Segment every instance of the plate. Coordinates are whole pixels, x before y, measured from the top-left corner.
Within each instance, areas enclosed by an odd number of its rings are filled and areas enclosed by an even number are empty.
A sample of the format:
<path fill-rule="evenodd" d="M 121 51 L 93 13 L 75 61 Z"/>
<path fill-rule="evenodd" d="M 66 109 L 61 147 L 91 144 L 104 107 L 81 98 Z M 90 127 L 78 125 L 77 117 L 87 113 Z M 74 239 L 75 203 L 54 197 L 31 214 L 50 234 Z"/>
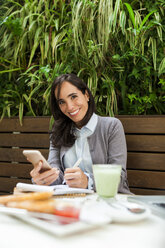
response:
<path fill-rule="evenodd" d="M 147 218 L 151 215 L 151 210 L 147 207 L 144 205 L 135 203 L 131 203 L 127 201 L 118 200 L 120 201 L 118 201 L 114 199 L 112 200 L 101 200 L 102 207 L 104 204 L 104 208 L 107 213 L 109 213 L 110 217 L 112 218 L 112 222 L 122 223 L 135 222 L 143 220 Z M 143 211 L 139 212 L 139 211 L 132 212 L 128 209 L 140 209 Z"/>
<path fill-rule="evenodd" d="M 56 236 L 62 237 L 67 235 L 74 234 L 99 228 L 112 221 L 110 217 L 108 217 L 108 221 L 104 218 L 104 214 L 98 223 L 98 221 L 93 221 L 93 218 L 86 215 L 84 215 L 85 211 L 81 212 L 83 213 L 81 217 L 83 220 L 76 219 L 48 214 L 36 212 L 30 212 L 24 209 L 12 208 L 7 207 L 3 206 L 0 206 L 0 213 L 5 214 L 22 221 L 26 223 L 30 224 L 40 229 L 48 232 Z M 89 222 L 86 221 L 91 221 L 91 223 Z"/>
<path fill-rule="evenodd" d="M 135 195 L 137 196 L 132 196 L 128 197 L 128 201 L 137 203 L 141 203 L 144 204 L 150 208 L 153 214 L 157 215 L 162 218 L 165 219 L 165 196 L 163 195 L 145 195 L 141 196 Z"/>
<path fill-rule="evenodd" d="M 48 232 L 56 236 L 62 237 L 67 236 L 71 234 L 74 234 L 82 232 L 91 230 L 92 229 L 98 228 L 100 226 L 94 225 L 92 225 L 79 221 L 68 224 L 64 224 L 50 223 L 47 221 L 42 220 L 32 217 L 24 216 L 17 216 L 19 219 L 40 229 Z"/>

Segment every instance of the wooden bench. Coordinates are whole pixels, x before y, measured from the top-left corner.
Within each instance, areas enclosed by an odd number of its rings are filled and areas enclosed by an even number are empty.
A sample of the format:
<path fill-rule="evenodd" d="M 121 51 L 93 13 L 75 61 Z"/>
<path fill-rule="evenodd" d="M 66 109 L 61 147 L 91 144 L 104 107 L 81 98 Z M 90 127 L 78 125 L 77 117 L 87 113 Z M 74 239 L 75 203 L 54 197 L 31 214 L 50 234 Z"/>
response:
<path fill-rule="evenodd" d="M 128 161 L 127 166 L 129 186 L 131 191 L 136 194 L 156 194 L 165 195 L 165 116 L 117 116 L 123 124 L 126 136 L 128 155 Z M 0 194 L 7 194 L 12 193 L 17 182 L 31 183 L 29 171 L 33 168 L 31 164 L 29 164 L 21 152 L 25 149 L 39 149 L 46 158 L 48 157 L 49 139 L 49 133 L 48 135 L 50 117 L 24 117 L 23 126 L 20 126 L 19 119 L 17 118 L 4 118 L 0 124 Z"/>

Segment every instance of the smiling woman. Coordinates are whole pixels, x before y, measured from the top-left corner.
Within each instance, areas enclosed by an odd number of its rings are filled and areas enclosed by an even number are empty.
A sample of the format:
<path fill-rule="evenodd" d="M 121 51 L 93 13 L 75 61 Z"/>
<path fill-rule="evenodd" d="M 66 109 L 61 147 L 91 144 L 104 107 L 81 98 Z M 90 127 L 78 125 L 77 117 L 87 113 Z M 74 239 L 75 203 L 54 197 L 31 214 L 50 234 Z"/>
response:
<path fill-rule="evenodd" d="M 51 112 L 53 115 L 55 121 L 54 126 L 53 132 L 56 133 L 52 137 L 53 144 L 57 147 L 65 146 L 69 147 L 73 145 L 75 141 L 75 136 L 72 131 L 73 131 L 73 126 L 77 121 L 79 126 L 85 126 L 95 111 L 95 103 L 94 98 L 91 92 L 87 86 L 80 78 L 73 74 L 64 74 L 56 78 L 52 85 L 51 92 Z M 64 112 L 68 107 L 73 109 L 68 110 L 72 114 Z M 81 110 L 77 115 L 73 116 L 75 111 Z"/>
<path fill-rule="evenodd" d="M 93 164 L 108 164 L 121 165 L 122 167 L 121 179 L 119 187 L 119 192 L 126 193 L 130 193 L 127 182 L 126 163 L 127 154 L 125 137 L 123 128 L 121 123 L 118 119 L 111 117 L 102 117 L 95 114 L 95 104 L 93 96 L 87 86 L 80 78 L 73 74 L 63 74 L 55 79 L 52 85 L 51 92 L 51 111 L 55 120 L 50 137 L 50 145 L 48 161 L 52 168 L 51 170 L 40 173 L 40 170 L 42 166 L 41 161 L 38 165 L 32 172 L 33 181 L 37 184 L 42 184 L 43 181 L 46 185 L 60 184 L 65 183 L 71 187 L 87 188 L 95 190 L 95 186 L 92 167 Z M 82 157 L 79 167 L 73 167 L 76 161 Z"/>

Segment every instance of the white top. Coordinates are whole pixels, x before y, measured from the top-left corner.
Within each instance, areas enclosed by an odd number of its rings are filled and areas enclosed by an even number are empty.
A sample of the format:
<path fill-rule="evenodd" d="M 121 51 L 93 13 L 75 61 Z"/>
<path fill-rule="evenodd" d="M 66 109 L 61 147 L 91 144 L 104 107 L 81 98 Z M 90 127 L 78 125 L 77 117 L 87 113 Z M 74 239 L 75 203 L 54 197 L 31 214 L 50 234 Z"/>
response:
<path fill-rule="evenodd" d="M 86 138 L 93 134 L 97 125 L 98 117 L 94 112 L 92 116 L 90 119 L 87 124 L 80 129 L 76 128 L 75 133 L 75 134 L 77 138 L 74 144 L 66 153 L 64 157 L 64 164 L 65 168 L 71 168 L 79 158 L 82 158 L 82 160 L 79 166 L 84 173 L 88 176 L 88 189 L 92 189 L 93 187 L 93 180 L 92 180 L 90 175 L 93 174 L 92 167 L 92 161 L 88 143 Z"/>

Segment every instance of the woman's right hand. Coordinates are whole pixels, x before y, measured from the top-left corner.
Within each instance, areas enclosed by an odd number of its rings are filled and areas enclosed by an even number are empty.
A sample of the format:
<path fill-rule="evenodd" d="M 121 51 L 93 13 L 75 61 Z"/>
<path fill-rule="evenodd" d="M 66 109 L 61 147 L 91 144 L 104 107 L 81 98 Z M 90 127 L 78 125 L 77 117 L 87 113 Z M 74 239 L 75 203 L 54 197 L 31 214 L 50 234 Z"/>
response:
<path fill-rule="evenodd" d="M 36 167 L 35 165 L 35 167 L 30 173 L 31 176 L 35 184 L 36 183 L 38 185 L 49 185 L 53 183 L 59 176 L 59 170 L 57 168 L 53 168 L 43 172 L 42 173 L 40 172 L 42 168 L 42 161 L 40 161 Z"/>

